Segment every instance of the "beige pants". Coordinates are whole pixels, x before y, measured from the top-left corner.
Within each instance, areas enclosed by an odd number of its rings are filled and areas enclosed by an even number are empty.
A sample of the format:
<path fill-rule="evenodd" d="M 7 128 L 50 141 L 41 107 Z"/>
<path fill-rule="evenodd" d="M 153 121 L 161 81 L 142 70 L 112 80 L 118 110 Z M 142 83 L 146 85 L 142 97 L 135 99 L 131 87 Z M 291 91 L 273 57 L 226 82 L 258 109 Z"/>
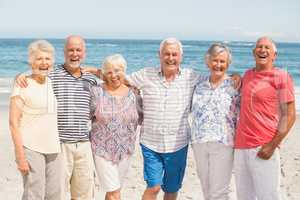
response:
<path fill-rule="evenodd" d="M 259 151 L 260 147 L 256 148 L 246 149 L 236 149 L 234 159 L 234 170 L 236 182 L 237 194 L 238 200 L 281 200 L 280 189 L 280 158 L 278 149 L 277 148 L 272 156 L 269 160 L 264 160 L 257 157 L 257 152 Z"/>
<path fill-rule="evenodd" d="M 27 175 L 23 176 L 24 192 L 21 200 L 64 200 L 62 188 L 58 183 L 62 182 L 62 154 L 44 154 L 30 150 L 30 149 L 25 148 L 25 152 L 26 158 L 30 166 L 30 171 Z"/>
<path fill-rule="evenodd" d="M 65 179 L 64 183 L 65 195 L 65 200 L 69 199 L 69 193 L 71 194 L 71 198 L 75 200 L 93 200 L 94 196 L 94 165 L 90 142 L 79 142 L 75 143 L 61 143 L 62 152 L 64 156 L 64 163 Z"/>
<path fill-rule="evenodd" d="M 204 143 L 198 143 L 192 144 L 195 159 L 197 168 L 197 172 L 200 180 L 204 197 L 205 200 L 228 200 L 230 191 L 230 181 L 232 176 L 233 160 L 233 148 L 217 142 L 208 142 Z"/>

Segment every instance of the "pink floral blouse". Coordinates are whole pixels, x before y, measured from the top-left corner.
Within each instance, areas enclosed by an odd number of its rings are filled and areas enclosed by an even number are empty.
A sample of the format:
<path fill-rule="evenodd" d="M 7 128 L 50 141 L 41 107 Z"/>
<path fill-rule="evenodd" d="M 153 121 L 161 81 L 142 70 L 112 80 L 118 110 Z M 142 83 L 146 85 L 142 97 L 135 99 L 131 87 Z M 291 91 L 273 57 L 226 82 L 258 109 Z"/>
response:
<path fill-rule="evenodd" d="M 138 117 L 137 98 L 133 91 L 130 89 L 127 95 L 122 97 L 118 97 L 112 96 L 101 87 L 103 86 L 93 86 L 91 89 L 91 107 L 92 127 L 90 137 L 93 154 L 104 158 L 105 159 L 114 163 L 119 163 L 124 158 L 134 153 L 136 137 L 136 130 L 138 123 Z"/>

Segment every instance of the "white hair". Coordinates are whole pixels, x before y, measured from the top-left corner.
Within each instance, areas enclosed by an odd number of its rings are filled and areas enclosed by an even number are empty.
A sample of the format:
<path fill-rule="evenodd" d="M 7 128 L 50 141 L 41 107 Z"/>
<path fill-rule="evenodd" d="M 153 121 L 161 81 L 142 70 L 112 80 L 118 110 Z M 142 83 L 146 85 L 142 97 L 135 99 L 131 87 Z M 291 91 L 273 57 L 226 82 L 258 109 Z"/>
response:
<path fill-rule="evenodd" d="M 161 55 L 163 48 L 167 45 L 173 44 L 177 44 L 180 50 L 180 53 L 183 54 L 183 52 L 182 43 L 177 39 L 173 37 L 169 37 L 171 38 L 167 38 L 163 40 L 160 44 L 160 48 L 159 51 Z"/>
<path fill-rule="evenodd" d="M 46 52 L 50 54 L 54 63 L 55 55 L 55 49 L 52 44 L 45 40 L 37 40 L 31 43 L 30 44 L 28 48 L 28 60 L 31 65 L 34 61 L 38 52 Z"/>
<path fill-rule="evenodd" d="M 210 47 L 207 51 L 205 55 L 205 59 L 207 63 L 208 62 L 210 58 L 214 57 L 218 55 L 223 52 L 226 52 L 227 54 L 227 60 L 228 58 L 227 63 L 230 64 L 231 64 L 232 60 L 232 56 L 231 51 L 225 44 L 219 43 L 215 43 L 210 46 Z"/>
<path fill-rule="evenodd" d="M 106 74 L 107 70 L 112 67 L 114 66 L 118 66 L 121 67 L 124 73 L 126 72 L 127 63 L 123 56 L 120 54 L 115 54 L 110 56 L 109 56 L 105 58 L 103 62 L 102 67 L 103 74 Z"/>
<path fill-rule="evenodd" d="M 258 38 L 256 42 L 256 46 L 258 42 L 263 39 L 266 39 L 271 42 L 272 45 L 275 53 L 277 53 L 277 48 L 275 42 L 270 38 L 266 36 L 265 36 Z"/>

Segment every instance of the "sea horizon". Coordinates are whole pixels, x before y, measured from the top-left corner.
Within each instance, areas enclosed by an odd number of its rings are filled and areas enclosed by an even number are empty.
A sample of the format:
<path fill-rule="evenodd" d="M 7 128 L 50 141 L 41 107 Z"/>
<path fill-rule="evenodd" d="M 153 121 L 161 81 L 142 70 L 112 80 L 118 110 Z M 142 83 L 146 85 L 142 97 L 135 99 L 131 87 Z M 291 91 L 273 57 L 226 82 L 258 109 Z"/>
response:
<path fill-rule="evenodd" d="M 161 40 L 157 39 L 105 39 L 86 38 L 87 54 L 84 65 L 100 66 L 105 57 L 112 54 L 119 53 L 123 55 L 128 62 L 127 73 L 129 74 L 144 67 L 159 66 L 158 50 Z M 204 60 L 205 53 L 209 46 L 214 42 L 222 42 L 229 46 L 232 52 L 233 57 L 233 61 L 228 70 L 229 74 L 234 73 L 238 73 L 242 75 L 248 69 L 254 66 L 254 60 L 252 54 L 252 50 L 256 41 L 231 41 L 195 40 L 181 40 L 183 45 L 184 57 L 182 67 L 192 68 L 203 74 L 208 74 L 208 70 Z M 0 93 L 10 93 L 13 80 L 16 74 L 29 70 L 28 63 L 27 47 L 31 41 L 36 40 L 36 38 L 0 38 Z M 297 110 L 300 114 L 300 43 L 277 42 L 278 56 L 274 65 L 288 71 L 294 80 Z M 64 59 L 63 52 L 64 38 L 42 38 L 51 42 L 56 50 L 56 64 L 62 64 Z"/>

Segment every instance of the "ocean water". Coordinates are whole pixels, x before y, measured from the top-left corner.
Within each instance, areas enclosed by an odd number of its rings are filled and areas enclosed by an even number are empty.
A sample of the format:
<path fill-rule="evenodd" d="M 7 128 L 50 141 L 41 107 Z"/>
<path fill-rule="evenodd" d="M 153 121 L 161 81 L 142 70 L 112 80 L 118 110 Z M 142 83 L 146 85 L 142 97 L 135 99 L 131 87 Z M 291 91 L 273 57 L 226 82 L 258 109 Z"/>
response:
<path fill-rule="evenodd" d="M 160 40 L 117 40 L 87 39 L 87 54 L 85 64 L 95 66 L 100 66 L 105 57 L 112 54 L 119 53 L 123 55 L 127 61 L 128 65 L 127 69 L 127 73 L 133 72 L 141 68 L 149 66 L 159 66 L 158 52 Z M 17 74 L 29 70 L 27 62 L 27 48 L 29 44 L 34 39 L 0 39 L 0 93 L 10 93 L 13 77 Z M 277 43 L 278 55 L 275 65 L 288 71 L 293 78 L 295 84 L 297 111 L 300 114 L 300 43 Z M 204 61 L 204 55 L 209 46 L 214 42 L 224 42 L 222 41 L 182 41 L 183 45 L 184 57 L 182 67 L 194 68 L 196 70 L 207 74 L 208 70 Z M 252 49 L 255 43 L 254 42 L 224 41 L 232 50 L 233 57 L 233 61 L 229 68 L 229 73 L 237 72 L 242 75 L 245 71 L 254 65 L 254 60 L 252 54 Z M 56 63 L 63 63 L 63 50 L 64 40 L 60 39 L 48 39 L 54 46 L 56 50 Z"/>

